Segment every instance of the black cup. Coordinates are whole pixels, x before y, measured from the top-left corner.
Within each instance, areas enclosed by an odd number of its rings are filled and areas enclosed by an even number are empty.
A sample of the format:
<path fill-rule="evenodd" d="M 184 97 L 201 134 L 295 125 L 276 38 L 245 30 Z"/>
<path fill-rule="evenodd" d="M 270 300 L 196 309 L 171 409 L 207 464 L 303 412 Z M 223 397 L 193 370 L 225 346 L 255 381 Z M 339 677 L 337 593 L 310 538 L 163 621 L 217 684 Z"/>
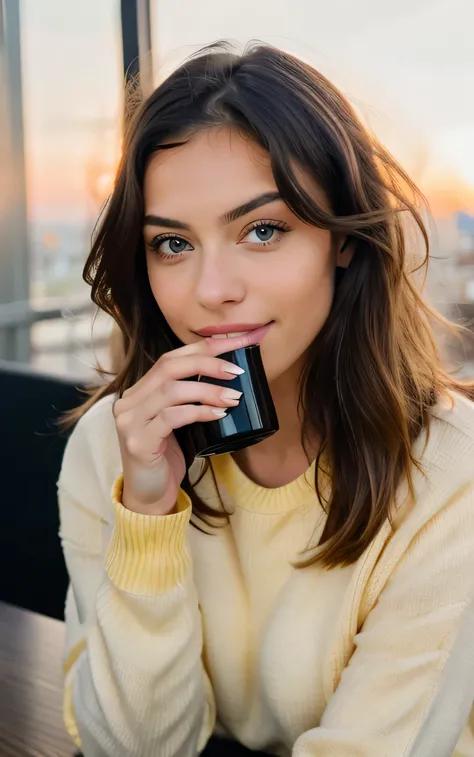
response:
<path fill-rule="evenodd" d="M 235 364 L 246 372 L 225 383 L 220 379 L 205 377 L 198 379 L 208 383 L 233 388 L 243 393 L 238 406 L 228 408 L 227 414 L 224 418 L 208 422 L 191 424 L 190 429 L 193 440 L 196 457 L 205 457 L 233 452 L 260 442 L 275 433 L 279 428 L 277 416 L 264 369 L 259 344 L 219 355 L 219 357 Z"/>

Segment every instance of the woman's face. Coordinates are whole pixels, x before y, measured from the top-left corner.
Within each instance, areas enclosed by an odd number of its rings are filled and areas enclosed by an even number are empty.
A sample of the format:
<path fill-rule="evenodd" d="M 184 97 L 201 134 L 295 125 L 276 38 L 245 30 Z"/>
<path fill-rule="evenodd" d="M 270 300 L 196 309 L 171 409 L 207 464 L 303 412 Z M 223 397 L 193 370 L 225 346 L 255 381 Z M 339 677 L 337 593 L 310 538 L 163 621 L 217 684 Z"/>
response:
<path fill-rule="evenodd" d="M 336 258 L 341 241 L 337 244 L 330 232 L 313 227 L 299 220 L 278 196 L 267 153 L 232 130 L 223 128 L 199 132 L 184 146 L 158 152 L 150 161 L 144 183 L 145 215 L 144 235 L 150 284 L 157 303 L 174 333 L 185 344 L 203 338 L 196 333 L 211 325 L 273 323 L 261 342 L 261 351 L 266 373 L 270 382 L 302 367 L 306 351 L 328 317 L 333 297 Z M 306 181 L 306 187 L 320 203 L 328 204 L 320 190 Z"/>

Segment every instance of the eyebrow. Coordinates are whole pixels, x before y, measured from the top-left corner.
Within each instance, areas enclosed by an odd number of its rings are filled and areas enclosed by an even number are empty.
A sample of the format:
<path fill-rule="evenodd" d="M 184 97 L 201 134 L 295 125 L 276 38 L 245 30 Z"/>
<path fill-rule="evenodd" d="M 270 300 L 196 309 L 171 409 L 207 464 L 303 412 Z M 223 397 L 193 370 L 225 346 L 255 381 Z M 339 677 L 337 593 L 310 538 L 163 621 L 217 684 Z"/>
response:
<path fill-rule="evenodd" d="M 278 192 L 267 192 L 223 214 L 219 219 L 223 223 L 227 225 L 257 209 L 272 202 L 282 199 Z M 151 214 L 147 214 L 144 219 L 144 225 L 161 226 L 167 228 L 178 229 L 190 231 L 191 227 L 187 224 L 178 220 Z"/>

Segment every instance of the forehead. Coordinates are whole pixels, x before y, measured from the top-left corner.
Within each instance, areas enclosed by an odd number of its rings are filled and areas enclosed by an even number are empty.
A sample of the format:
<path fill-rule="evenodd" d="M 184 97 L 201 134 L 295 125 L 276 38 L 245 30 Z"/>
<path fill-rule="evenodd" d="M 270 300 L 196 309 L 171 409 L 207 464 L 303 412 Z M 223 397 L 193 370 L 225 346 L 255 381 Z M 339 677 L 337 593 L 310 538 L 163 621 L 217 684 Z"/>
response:
<path fill-rule="evenodd" d="M 268 153 L 253 142 L 232 129 L 216 128 L 198 133 L 182 146 L 158 151 L 151 159 L 146 171 L 144 185 L 145 212 L 150 213 L 159 209 L 161 215 L 172 214 L 172 208 L 184 213 L 202 207 L 219 215 L 254 196 L 276 189 Z"/>
<path fill-rule="evenodd" d="M 272 171 L 269 153 L 249 138 L 242 135 L 235 129 L 227 127 L 216 127 L 211 129 L 199 131 L 181 146 L 169 149 L 159 150 L 150 160 L 145 174 L 144 191 L 145 214 L 157 214 L 192 222 L 193 218 L 219 217 L 227 211 L 240 205 L 255 197 L 277 189 Z M 302 188 L 325 210 L 330 210 L 329 202 L 325 192 L 301 167 L 295 164 L 294 168 L 296 177 Z"/>

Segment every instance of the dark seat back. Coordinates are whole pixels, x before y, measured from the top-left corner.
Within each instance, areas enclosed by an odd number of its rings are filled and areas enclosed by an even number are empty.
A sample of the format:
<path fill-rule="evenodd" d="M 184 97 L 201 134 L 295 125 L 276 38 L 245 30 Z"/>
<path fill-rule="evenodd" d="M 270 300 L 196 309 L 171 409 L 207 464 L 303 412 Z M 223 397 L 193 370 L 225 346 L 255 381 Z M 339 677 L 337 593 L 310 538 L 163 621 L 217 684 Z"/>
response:
<path fill-rule="evenodd" d="M 27 367 L 0 361 L 0 480 L 1 484 L 0 513 L 0 599 L 7 602 L 60 619 L 64 618 L 64 603 L 68 579 L 58 535 L 59 528 L 56 486 L 67 436 L 59 433 L 55 423 L 63 412 L 80 404 L 84 397 L 77 382 L 36 373 Z"/>

